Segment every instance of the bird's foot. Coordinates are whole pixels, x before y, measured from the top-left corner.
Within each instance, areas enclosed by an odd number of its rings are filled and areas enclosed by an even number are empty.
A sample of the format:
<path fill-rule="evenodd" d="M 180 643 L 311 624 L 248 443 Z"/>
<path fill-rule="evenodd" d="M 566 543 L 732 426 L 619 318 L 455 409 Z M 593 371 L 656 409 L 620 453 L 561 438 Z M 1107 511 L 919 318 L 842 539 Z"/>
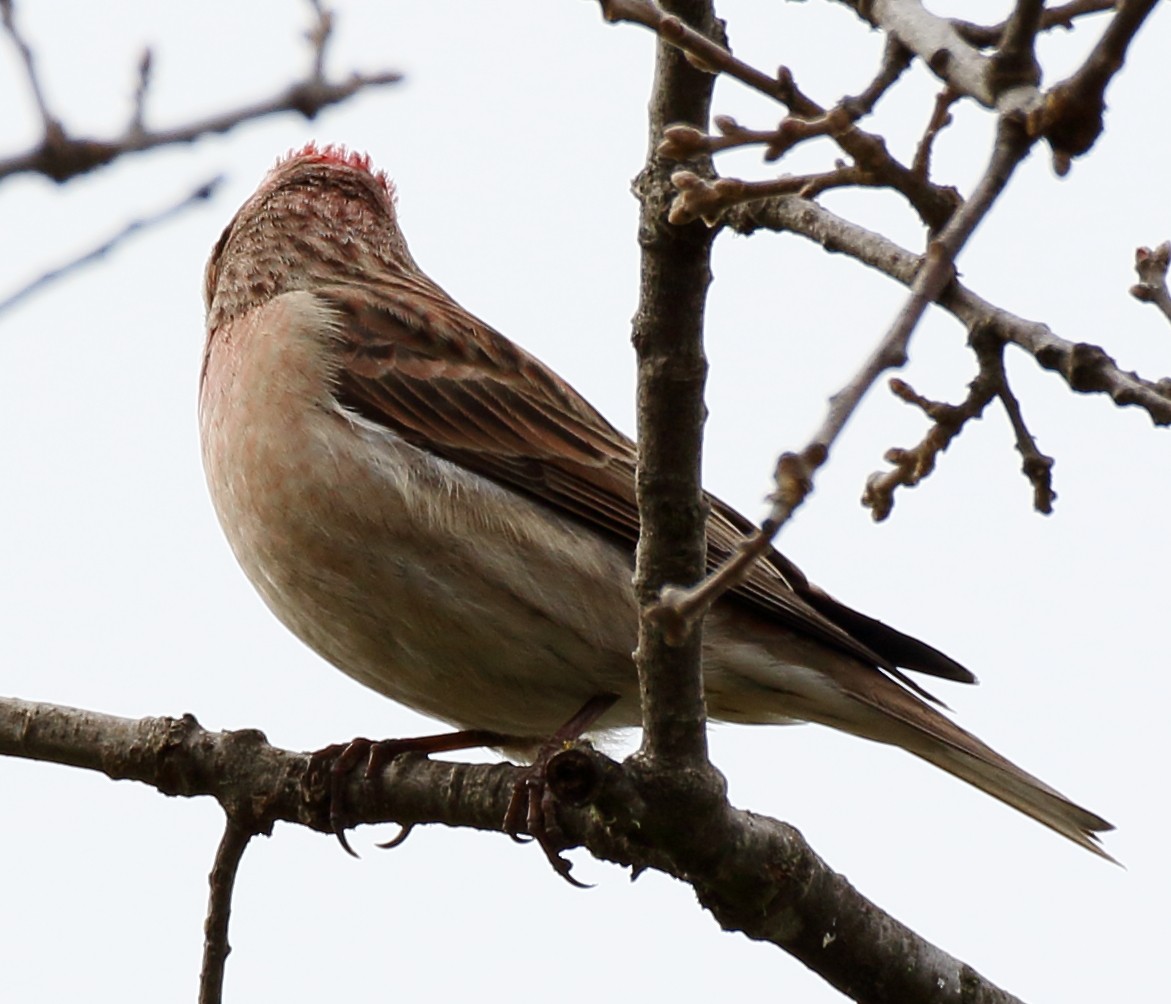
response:
<path fill-rule="evenodd" d="M 515 842 L 531 840 L 537 843 L 556 873 L 573 886 L 580 888 L 591 888 L 571 876 L 572 863 L 559 852 L 569 846 L 556 818 L 555 807 L 556 799 L 550 790 L 548 782 L 548 768 L 550 759 L 571 744 L 561 744 L 544 746 L 532 764 L 524 768 L 514 787 L 504 820 L 504 829 Z"/>
<path fill-rule="evenodd" d="M 327 771 L 329 784 L 328 798 L 330 828 L 345 851 L 354 857 L 358 856 L 349 844 L 345 832 L 350 825 L 346 811 L 346 786 L 355 767 L 364 762 L 363 779 L 372 778 L 396 757 L 405 753 L 429 754 L 475 748 L 508 745 L 517 739 L 485 730 L 466 730 L 458 732 L 403 739 L 375 740 L 356 738 L 347 743 L 331 745 L 311 754 L 308 775 L 312 777 Z M 392 840 L 376 845 L 384 849 L 396 847 L 406 839 L 415 824 L 404 824 L 400 833 Z"/>
<path fill-rule="evenodd" d="M 522 842 L 526 836 L 538 844 L 552 867 L 564 880 L 579 888 L 591 888 L 571 876 L 572 863 L 559 853 L 569 845 L 556 818 L 555 799 L 548 782 L 548 772 L 551 759 L 557 754 L 572 747 L 580 738 L 619 698 L 613 694 L 604 694 L 592 698 L 542 746 L 532 764 L 525 768 L 514 787 L 504 820 L 504 829 L 514 841 Z"/>

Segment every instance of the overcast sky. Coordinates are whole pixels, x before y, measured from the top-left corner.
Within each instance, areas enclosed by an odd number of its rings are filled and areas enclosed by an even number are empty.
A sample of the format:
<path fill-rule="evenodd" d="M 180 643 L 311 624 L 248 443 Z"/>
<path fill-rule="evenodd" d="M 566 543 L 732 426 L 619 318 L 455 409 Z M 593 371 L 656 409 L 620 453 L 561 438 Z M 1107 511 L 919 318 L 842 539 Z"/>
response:
<path fill-rule="evenodd" d="M 194 407 L 203 333 L 200 281 L 210 245 L 277 155 L 312 138 L 364 149 L 398 181 L 402 225 L 420 265 L 471 310 L 552 365 L 623 429 L 633 431 L 633 357 L 628 334 L 637 294 L 636 206 L 628 184 L 643 162 L 653 39 L 642 29 L 606 26 L 595 4 L 572 0 L 339 2 L 333 71 L 402 69 L 406 83 L 364 96 L 310 123 L 286 115 L 195 145 L 138 156 L 62 187 L 28 176 L 0 188 L 0 296 L 220 172 L 228 177 L 218 197 L 0 318 L 0 692 L 131 716 L 193 714 L 210 729 L 260 727 L 279 746 L 310 750 L 357 735 L 400 736 L 434 731 L 434 724 L 359 687 L 295 641 L 268 612 L 235 565 L 205 496 Z M 878 388 L 856 416 L 780 545 L 819 583 L 853 605 L 928 640 L 974 669 L 980 688 L 936 687 L 964 724 L 1006 755 L 1118 826 L 1105 845 L 1127 868 L 1116 868 L 915 758 L 817 728 L 712 728 L 712 753 L 735 803 L 794 823 L 833 867 L 899 919 L 1027 1001 L 1157 1000 L 1166 945 L 1168 704 L 1168 437 L 1141 412 L 1073 393 L 1020 352 L 1010 352 L 1010 377 L 1041 448 L 1055 457 L 1056 514 L 1035 515 L 1006 420 L 995 407 L 965 431 L 924 486 L 901 494 L 891 520 L 875 525 L 857 499 L 886 448 L 919 440 L 923 418 Z M 842 999 L 780 950 L 720 932 L 686 887 L 651 873 L 638 880 L 575 851 L 575 874 L 597 887 L 575 891 L 552 874 L 539 851 L 496 836 L 426 827 L 392 853 L 372 847 L 389 833 L 358 830 L 355 862 L 329 838 L 285 825 L 247 851 L 236 894 L 227 1000 L 628 999 Z M 5 808 L 0 997 L 19 1002 L 193 1000 L 200 958 L 207 872 L 222 825 L 219 807 L 65 768 L 1 760 Z M 1171 372 L 1171 331 L 1155 310 L 1127 297 L 1134 247 L 1171 238 L 1166 182 L 1171 146 L 1165 126 L 1171 18 L 1158 10 L 1109 93 L 1108 127 L 1096 150 L 1060 181 L 1038 149 L 959 262 L 966 282 L 983 296 L 1072 340 L 1099 343 L 1125 367 L 1153 379 Z M 795 238 L 721 236 L 709 309 L 708 487 L 756 518 L 777 452 L 801 446 L 897 309 L 903 293 L 890 282 Z M 50 100 L 73 130 L 104 136 L 123 125 L 141 46 L 155 48 L 150 124 L 163 127 L 276 91 L 305 65 L 305 3 L 25 2 L 17 13 L 40 58 Z M 767 70 L 784 63 L 823 104 L 866 86 L 882 40 L 837 4 L 721 2 L 736 53 Z M 928 397 L 959 401 L 974 372 L 961 327 L 934 312 L 917 334 L 903 378 Z M 965 105 L 935 153 L 936 178 L 969 192 L 985 161 L 991 121 Z M 938 85 L 917 69 L 872 124 L 908 160 Z M 26 149 L 39 131 L 14 52 L 0 44 L 0 155 Z M 921 250 L 921 228 L 896 197 L 835 192 L 824 203 Z M 759 129 L 774 125 L 780 110 L 734 84 L 720 84 L 715 108 Z M 1045 41 L 1048 80 L 1073 65 L 1101 24 Z M 834 150 L 817 145 L 782 167 L 792 172 L 828 166 Z M 720 160 L 723 173 L 769 178 L 755 154 Z"/>

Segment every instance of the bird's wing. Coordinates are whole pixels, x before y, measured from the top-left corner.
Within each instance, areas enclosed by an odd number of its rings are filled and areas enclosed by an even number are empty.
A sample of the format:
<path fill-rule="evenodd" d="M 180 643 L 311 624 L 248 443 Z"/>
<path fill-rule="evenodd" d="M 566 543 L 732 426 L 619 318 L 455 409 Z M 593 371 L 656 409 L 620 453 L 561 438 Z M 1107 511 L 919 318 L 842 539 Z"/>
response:
<path fill-rule="evenodd" d="M 406 278 L 371 289 L 342 283 L 313 290 L 338 314 L 339 364 L 335 389 L 341 405 L 409 442 L 516 491 L 520 491 L 632 548 L 638 539 L 639 523 L 635 492 L 636 446 L 545 365 L 472 316 L 427 280 Z M 895 670 L 899 666 L 963 682 L 975 682 L 965 668 L 933 648 L 841 604 L 810 583 L 796 567 L 774 549 L 730 596 L 781 624 L 892 673 L 922 696 L 931 697 Z M 721 563 L 754 528 L 750 521 L 716 498 L 707 496 L 711 513 L 707 528 L 709 569 Z"/>

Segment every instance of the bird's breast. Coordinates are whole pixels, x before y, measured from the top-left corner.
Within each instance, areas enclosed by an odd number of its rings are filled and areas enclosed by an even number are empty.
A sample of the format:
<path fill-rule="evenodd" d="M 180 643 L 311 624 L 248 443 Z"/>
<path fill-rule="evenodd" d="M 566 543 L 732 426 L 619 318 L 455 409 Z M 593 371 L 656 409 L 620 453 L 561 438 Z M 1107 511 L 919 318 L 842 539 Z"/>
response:
<path fill-rule="evenodd" d="M 287 294 L 217 332 L 211 342 L 201 397 L 201 430 L 205 468 L 214 504 L 229 542 L 244 571 L 277 616 L 308 645 L 348 674 L 401 703 L 454 724 L 522 735 L 548 735 L 590 697 L 607 690 L 627 696 L 609 724 L 637 723 L 637 687 L 630 655 L 637 639 L 629 554 L 545 506 L 402 441 L 391 432 L 341 409 L 332 398 L 331 318 L 308 293 Z"/>

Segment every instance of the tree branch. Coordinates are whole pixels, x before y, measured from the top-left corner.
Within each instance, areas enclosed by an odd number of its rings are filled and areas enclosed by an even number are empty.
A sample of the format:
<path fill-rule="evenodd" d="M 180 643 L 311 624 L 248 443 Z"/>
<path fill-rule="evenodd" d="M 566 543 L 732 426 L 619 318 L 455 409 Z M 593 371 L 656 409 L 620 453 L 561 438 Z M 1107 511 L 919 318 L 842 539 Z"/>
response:
<path fill-rule="evenodd" d="M 872 26 L 894 37 L 923 60 L 925 65 L 953 90 L 970 97 L 986 107 L 1002 112 L 1022 109 L 1036 104 L 1039 99 L 1036 87 L 1015 82 L 1007 86 L 999 77 L 993 59 L 968 42 L 949 19 L 929 13 L 918 0 L 838 0 Z"/>
<path fill-rule="evenodd" d="M 933 472 L 938 455 L 945 451 L 970 420 L 980 417 L 993 398 L 999 398 L 1003 403 L 1017 438 L 1017 447 L 1023 458 L 1022 470 L 1034 487 L 1034 508 L 1048 515 L 1056 495 L 1052 490 L 1050 476 L 1053 460 L 1041 453 L 1025 425 L 1019 404 L 1009 385 L 1003 362 L 1005 341 L 983 328 L 972 331 L 970 341 L 979 364 L 979 371 L 969 386 L 969 395 L 958 406 L 931 401 L 918 394 L 904 381 L 892 379 L 889 385 L 897 397 L 921 409 L 934 423 L 920 443 L 910 449 L 890 448 L 883 458 L 894 466 L 891 470 L 870 474 L 861 500 L 877 522 L 886 519 L 894 508 L 894 491 L 901 486 L 914 487 Z"/>
<path fill-rule="evenodd" d="M 760 526 L 720 568 L 689 589 L 673 588 L 662 596 L 652 615 L 664 622 L 677 625 L 701 616 L 720 596 L 743 581 L 755 559 L 767 552 L 772 540 L 812 490 L 813 475 L 828 458 L 830 450 L 869 389 L 884 371 L 905 365 L 909 340 L 928 305 L 936 300 L 954 277 L 954 261 L 1033 143 L 1016 115 L 1003 115 L 1000 120 L 996 143 L 987 167 L 971 198 L 957 211 L 937 238 L 928 244 L 927 253 L 910 284 L 910 295 L 874 351 L 842 389 L 833 395 L 823 423 L 800 453 L 785 452 L 778 460 L 770 512 Z"/>
<path fill-rule="evenodd" d="M 1135 255 L 1135 270 L 1139 277 L 1139 282 L 1130 287 L 1129 293 L 1139 301 L 1154 304 L 1171 322 L 1171 294 L 1168 290 L 1167 281 L 1168 266 L 1171 261 L 1171 242 L 1165 241 L 1154 249 L 1143 247 L 1137 249 Z"/>
<path fill-rule="evenodd" d="M 1171 425 L 1171 377 L 1152 381 L 1121 369 L 1100 346 L 1063 339 L 1044 323 L 1026 320 L 990 303 L 954 279 L 939 295 L 938 304 L 958 319 L 968 330 L 985 328 L 1032 355 L 1039 365 L 1062 376 L 1071 389 L 1080 393 L 1105 393 L 1119 406 L 1136 406 L 1145 410 L 1157 426 Z M 722 222 L 743 234 L 762 228 L 795 233 L 819 243 L 828 251 L 842 253 L 906 285 L 912 284 L 921 264 L 921 257 L 884 237 L 850 222 L 809 201 L 791 195 L 731 209 Z"/>
<path fill-rule="evenodd" d="M 31 296 L 40 292 L 46 287 L 76 271 L 106 256 L 127 240 L 140 233 L 158 226 L 199 203 L 210 199 L 224 179 L 221 175 L 202 184 L 192 192 L 168 207 L 156 213 L 129 222 L 116 233 L 88 251 L 71 260 L 44 273 L 32 281 L 0 300 L 0 316 Z"/>
<path fill-rule="evenodd" d="M 682 790 L 630 762 L 621 766 L 591 749 L 575 748 L 558 755 L 550 765 L 550 784 L 556 788 L 559 822 L 567 839 L 605 860 L 639 871 L 653 867 L 692 885 L 702 903 L 726 930 L 736 930 L 787 950 L 844 993 L 875 1004 L 1010 1004 L 1016 1000 L 961 962 L 938 949 L 871 903 L 815 854 L 795 829 L 771 819 L 732 808 L 722 797 L 713 802 L 706 787 Z M 0 698 L 0 753 L 97 770 L 112 778 L 138 780 L 172 796 L 215 796 L 237 828 L 221 844 L 220 861 L 229 871 L 247 833 L 268 833 L 278 819 L 329 833 L 327 777 L 310 775 L 310 755 L 274 748 L 255 729 L 216 734 L 203 730 L 192 717 L 129 719 L 46 704 Z M 368 779 L 357 771 L 346 788 L 347 810 L 355 822 L 441 823 L 499 832 L 520 767 L 430 761 L 418 755 L 403 755 Z"/>
<path fill-rule="evenodd" d="M 205 941 L 198 1004 L 220 1004 L 223 998 L 223 984 L 226 960 L 231 950 L 228 939 L 228 927 L 235 879 L 243 853 L 254 834 L 250 828 L 230 816 L 225 820 L 225 827 L 209 879 L 209 903 L 205 926 Z"/>
<path fill-rule="evenodd" d="M 641 284 L 632 337 L 638 359 L 638 411 L 639 453 L 637 487 L 641 530 L 636 559 L 635 590 L 644 611 L 666 584 L 693 582 L 704 574 L 706 516 L 700 476 L 707 364 L 703 347 L 703 318 L 710 273 L 711 230 L 699 224 L 681 228 L 668 223 L 667 210 L 672 193 L 669 164 L 657 151 L 659 138 L 668 124 L 678 122 L 706 126 L 714 77 L 696 68 L 677 47 L 659 40 L 650 108 L 648 160 L 634 186 L 640 201 Z M 699 626 L 684 639 L 668 639 L 660 626 L 643 616 L 635 659 L 639 674 L 644 725 L 642 754 L 650 764 L 709 772 L 701 665 L 702 632 Z M 709 32 L 717 29 L 708 0 L 676 0 L 671 17 L 682 28 L 680 18 Z"/>
<path fill-rule="evenodd" d="M 701 35 L 665 13 L 648 0 L 600 0 L 604 16 L 611 21 L 627 21 L 643 25 L 657 32 L 661 40 L 684 51 L 691 62 L 711 73 L 725 73 L 782 103 L 798 118 L 809 121 L 840 124 L 841 128 L 832 133 L 835 142 L 864 169 L 905 197 L 932 231 L 942 227 L 954 210 L 958 201 L 954 190 L 931 185 L 891 156 L 882 139 L 851 124 L 848 106 L 843 106 L 839 121 L 830 117 L 830 112 L 801 92 L 789 71 L 782 66 L 776 77 L 771 77 L 737 59 L 726 48 Z M 778 132 L 784 138 L 786 126 L 783 122 Z M 797 127 L 799 137 L 808 131 Z M 884 66 L 889 58 L 889 51 L 884 57 Z"/>
<path fill-rule="evenodd" d="M 296 112 L 311 120 L 325 108 L 342 102 L 365 89 L 399 82 L 401 74 L 389 71 L 370 74 L 353 73 L 345 80 L 329 81 L 323 74 L 325 53 L 332 29 L 333 13 L 312 1 L 316 21 L 308 36 L 312 47 L 310 72 L 300 81 L 290 85 L 269 98 L 169 129 L 151 130 L 143 126 L 143 109 L 148 87 L 150 63 L 149 51 L 141 60 L 130 120 L 119 136 L 100 139 L 70 135 L 47 107 L 30 46 L 19 33 L 12 16 L 13 0 L 1 0 L 0 22 L 23 56 L 29 84 L 44 124 L 43 136 L 36 146 L 22 154 L 0 159 L 0 179 L 22 172 L 38 173 L 62 183 L 107 164 L 124 155 L 168 145 L 192 142 L 205 135 L 228 132 L 240 124 L 275 114 Z"/>
<path fill-rule="evenodd" d="M 1084 16 L 1113 10 L 1117 4 L 1117 0 L 1070 0 L 1070 2 L 1043 10 L 1040 19 L 1040 31 L 1047 31 L 1057 27 L 1072 29 L 1076 19 Z M 952 19 L 952 24 L 964 39 L 971 44 L 981 48 L 989 48 L 999 45 L 1009 22 L 1007 20 L 994 25 L 985 26 L 957 19 Z"/>
<path fill-rule="evenodd" d="M 1072 75 L 1052 88 L 1038 114 L 1034 128 L 1046 138 L 1053 150 L 1055 171 L 1060 175 L 1067 173 L 1072 157 L 1083 155 L 1091 149 L 1104 128 L 1105 90 L 1124 63 L 1127 51 L 1139 29 L 1159 0 L 1119 0 L 1117 11 L 1087 58 Z"/>
<path fill-rule="evenodd" d="M 1005 24 L 1000 43 L 992 59 L 993 73 L 999 89 L 1017 84 L 1035 87 L 1041 80 L 1041 70 L 1035 56 L 1035 40 L 1039 31 L 1044 10 L 1044 0 L 1018 0 L 1013 12 Z"/>

